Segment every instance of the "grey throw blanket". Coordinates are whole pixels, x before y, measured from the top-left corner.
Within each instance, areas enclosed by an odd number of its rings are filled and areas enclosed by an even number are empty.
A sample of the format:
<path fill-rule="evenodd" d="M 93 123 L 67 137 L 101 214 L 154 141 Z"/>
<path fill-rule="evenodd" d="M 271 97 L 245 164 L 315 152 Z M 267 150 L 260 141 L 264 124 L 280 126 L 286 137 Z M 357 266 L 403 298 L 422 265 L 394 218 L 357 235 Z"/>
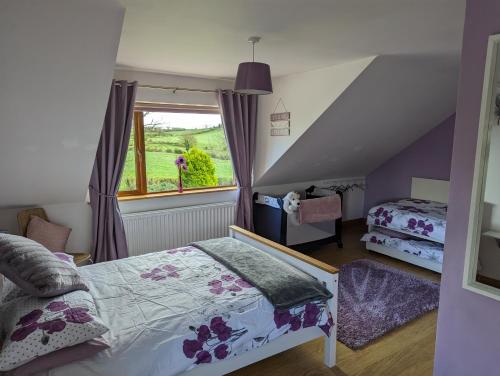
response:
<path fill-rule="evenodd" d="M 258 249 L 233 238 L 226 237 L 191 243 L 196 247 L 203 251 L 253 285 L 260 290 L 276 309 L 283 310 L 302 305 L 314 301 L 325 301 L 333 296 L 316 278 Z"/>

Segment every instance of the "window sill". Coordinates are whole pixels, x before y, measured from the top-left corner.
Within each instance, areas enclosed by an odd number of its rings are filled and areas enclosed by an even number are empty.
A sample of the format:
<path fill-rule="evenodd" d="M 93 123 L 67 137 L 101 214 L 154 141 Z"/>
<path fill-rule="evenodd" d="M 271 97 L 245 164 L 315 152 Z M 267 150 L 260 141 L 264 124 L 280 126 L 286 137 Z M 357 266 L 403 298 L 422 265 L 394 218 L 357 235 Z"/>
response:
<path fill-rule="evenodd" d="M 129 195 L 119 196 L 118 199 L 120 201 L 128 201 L 159 198 L 168 197 L 184 196 L 189 195 L 211 193 L 229 191 L 234 191 L 238 189 L 237 186 L 229 186 L 225 187 L 219 187 L 200 189 L 185 190 L 184 192 L 180 193 L 176 191 L 155 193 L 151 193 L 140 195 Z"/>

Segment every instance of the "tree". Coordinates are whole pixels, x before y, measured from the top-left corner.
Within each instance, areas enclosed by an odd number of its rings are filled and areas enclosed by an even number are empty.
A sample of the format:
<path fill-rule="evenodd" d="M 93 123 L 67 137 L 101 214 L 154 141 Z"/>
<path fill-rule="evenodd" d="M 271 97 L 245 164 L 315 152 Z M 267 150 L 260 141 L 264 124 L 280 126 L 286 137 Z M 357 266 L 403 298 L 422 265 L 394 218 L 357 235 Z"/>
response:
<path fill-rule="evenodd" d="M 188 134 L 183 136 L 183 141 L 185 148 L 186 151 L 188 151 L 192 148 L 196 146 L 196 141 L 195 137 L 191 134 Z"/>
<path fill-rule="evenodd" d="M 218 179 L 215 173 L 215 165 L 211 157 L 205 152 L 195 147 L 191 147 L 188 152 L 184 154 L 187 162 L 188 170 L 183 172 L 183 184 L 185 188 L 189 188 L 210 187 L 217 186 L 218 182 Z"/>

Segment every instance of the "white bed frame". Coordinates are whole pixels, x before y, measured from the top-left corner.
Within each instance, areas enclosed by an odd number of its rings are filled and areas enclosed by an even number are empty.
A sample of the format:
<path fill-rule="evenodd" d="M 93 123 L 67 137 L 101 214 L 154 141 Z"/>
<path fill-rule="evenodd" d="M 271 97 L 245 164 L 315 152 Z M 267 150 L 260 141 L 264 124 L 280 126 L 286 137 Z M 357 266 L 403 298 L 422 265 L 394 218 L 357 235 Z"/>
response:
<path fill-rule="evenodd" d="M 411 198 L 429 200 L 446 203 L 448 202 L 449 181 L 430 179 L 418 178 L 412 177 Z M 366 249 L 379 253 L 440 273 L 442 272 L 442 264 L 438 262 L 426 259 L 395 249 L 378 244 L 366 242 Z M 391 229 L 391 230 L 428 240 L 428 237 L 417 235 L 403 230 Z M 374 225 L 369 225 L 367 230 L 371 231 L 378 226 Z M 445 242 L 435 241 L 439 243 L 443 244 Z"/>
<path fill-rule="evenodd" d="M 182 374 L 186 376 L 209 376 L 222 375 L 228 373 L 259 361 L 317 338 L 324 337 L 324 364 L 330 368 L 336 364 L 337 306 L 338 278 L 338 269 L 279 244 L 235 226 L 230 226 L 230 236 L 246 243 L 282 260 L 315 277 L 324 284 L 327 289 L 332 293 L 333 298 L 328 301 L 328 306 L 334 321 L 330 337 L 326 336 L 324 332 L 318 327 L 311 327 L 288 333 L 256 349 L 226 360 L 210 364 L 202 365 Z"/>

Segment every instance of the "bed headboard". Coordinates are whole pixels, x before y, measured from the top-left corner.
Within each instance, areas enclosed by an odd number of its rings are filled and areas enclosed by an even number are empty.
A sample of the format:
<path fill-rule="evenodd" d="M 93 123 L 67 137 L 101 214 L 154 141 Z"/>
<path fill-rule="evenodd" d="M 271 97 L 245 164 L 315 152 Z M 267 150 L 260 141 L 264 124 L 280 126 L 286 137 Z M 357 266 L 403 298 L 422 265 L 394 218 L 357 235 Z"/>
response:
<path fill-rule="evenodd" d="M 412 177 L 411 192 L 411 198 L 422 199 L 440 202 L 444 203 L 448 203 L 449 181 L 444 180 L 430 179 Z"/>

